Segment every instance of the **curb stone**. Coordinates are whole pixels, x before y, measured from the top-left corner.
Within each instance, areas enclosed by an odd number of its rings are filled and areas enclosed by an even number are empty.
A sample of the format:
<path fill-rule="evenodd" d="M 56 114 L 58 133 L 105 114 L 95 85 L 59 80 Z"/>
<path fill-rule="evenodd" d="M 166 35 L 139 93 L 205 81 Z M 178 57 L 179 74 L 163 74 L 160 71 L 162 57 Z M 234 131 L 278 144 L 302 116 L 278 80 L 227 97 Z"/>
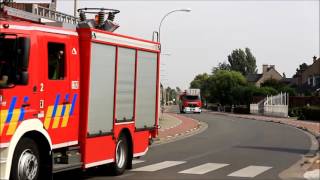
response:
<path fill-rule="evenodd" d="M 160 138 L 156 138 L 152 146 L 156 146 L 164 144 L 169 143 L 187 138 L 200 133 L 206 130 L 208 126 L 206 123 L 193 119 L 189 117 L 187 118 L 196 122 L 198 122 L 197 123 L 196 127 L 192 128 L 182 132 L 179 132 L 175 134 L 169 135 L 166 137 Z M 170 114 L 167 114 L 170 116 L 174 118 L 180 119 L 179 118 Z M 178 126 L 174 127 L 177 128 Z M 178 116 L 180 116 L 179 114 Z"/>

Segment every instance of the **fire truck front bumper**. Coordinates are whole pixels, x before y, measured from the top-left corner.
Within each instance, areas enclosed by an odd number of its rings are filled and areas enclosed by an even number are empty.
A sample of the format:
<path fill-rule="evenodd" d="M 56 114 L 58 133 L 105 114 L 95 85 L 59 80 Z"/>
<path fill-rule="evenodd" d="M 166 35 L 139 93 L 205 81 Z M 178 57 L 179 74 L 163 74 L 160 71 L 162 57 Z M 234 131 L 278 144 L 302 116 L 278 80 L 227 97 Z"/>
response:
<path fill-rule="evenodd" d="M 183 111 L 186 113 L 201 113 L 202 111 L 203 110 L 199 107 L 185 107 Z"/>
<path fill-rule="evenodd" d="M 0 180 L 5 180 L 9 179 L 4 175 L 8 174 L 6 172 L 8 167 L 7 166 L 7 160 L 8 148 L 0 148 Z"/>

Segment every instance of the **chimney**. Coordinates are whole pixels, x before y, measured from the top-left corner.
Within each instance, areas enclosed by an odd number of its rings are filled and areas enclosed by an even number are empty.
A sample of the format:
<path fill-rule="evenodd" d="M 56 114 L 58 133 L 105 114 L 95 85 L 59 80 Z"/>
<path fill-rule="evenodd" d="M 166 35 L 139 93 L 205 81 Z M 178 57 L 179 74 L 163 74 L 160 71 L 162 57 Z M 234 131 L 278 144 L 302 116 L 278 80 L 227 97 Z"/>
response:
<path fill-rule="evenodd" d="M 270 65 L 269 69 L 275 69 L 275 65 Z"/>
<path fill-rule="evenodd" d="M 263 74 L 267 72 L 268 70 L 268 65 L 267 64 L 263 64 L 263 73 L 262 71 Z"/>
<path fill-rule="evenodd" d="M 313 58 L 313 64 L 317 59 L 317 57 L 315 55 Z"/>

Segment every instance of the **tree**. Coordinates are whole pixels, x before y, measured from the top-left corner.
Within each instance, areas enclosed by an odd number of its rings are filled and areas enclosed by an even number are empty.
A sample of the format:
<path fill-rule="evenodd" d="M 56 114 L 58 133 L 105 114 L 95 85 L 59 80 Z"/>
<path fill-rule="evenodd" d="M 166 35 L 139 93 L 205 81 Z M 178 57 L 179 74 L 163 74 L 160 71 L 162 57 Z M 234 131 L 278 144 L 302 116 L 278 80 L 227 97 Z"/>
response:
<path fill-rule="evenodd" d="M 166 102 L 173 101 L 175 98 L 176 100 L 177 95 L 177 91 L 176 90 L 169 87 L 167 87 L 165 91 L 166 93 Z"/>
<path fill-rule="evenodd" d="M 231 54 L 229 55 L 228 56 L 228 61 L 230 66 L 230 70 L 237 71 L 241 73 L 243 74 L 241 75 L 246 75 L 251 73 L 255 73 L 257 72 L 256 59 L 252 54 L 249 48 L 245 48 L 245 52 L 241 49 L 239 49 L 233 50 Z"/>
<path fill-rule="evenodd" d="M 230 70 L 231 67 L 230 66 L 227 62 L 222 62 L 224 63 L 220 63 L 219 62 L 218 67 L 214 67 L 212 71 L 212 74 L 215 74 L 217 71 L 222 70 Z"/>
<path fill-rule="evenodd" d="M 205 106 L 207 106 L 208 99 L 210 95 L 209 88 L 210 85 L 209 82 L 210 75 L 206 74 L 208 73 L 204 73 L 202 74 L 198 74 L 190 84 L 190 88 L 200 89 L 201 96 L 203 101 L 204 101 Z"/>
<path fill-rule="evenodd" d="M 305 63 L 303 63 L 298 66 L 300 67 L 296 69 L 296 72 L 294 76 L 292 77 L 296 77 L 300 72 L 302 72 L 308 68 L 308 65 Z"/>
<path fill-rule="evenodd" d="M 274 79 L 268 79 L 270 80 L 266 80 L 263 84 L 262 82 L 261 87 L 273 88 L 273 89 L 277 91 L 277 93 L 284 92 L 289 93 L 290 96 L 295 96 L 297 94 L 294 88 L 291 87 Z"/>
<path fill-rule="evenodd" d="M 233 88 L 246 85 L 246 80 L 244 76 L 241 73 L 234 71 L 219 70 L 214 74 L 210 77 L 209 81 L 210 87 L 209 86 L 210 90 L 209 92 L 212 99 L 213 100 L 221 104 L 221 105 L 232 104 L 234 99 L 232 95 Z"/>

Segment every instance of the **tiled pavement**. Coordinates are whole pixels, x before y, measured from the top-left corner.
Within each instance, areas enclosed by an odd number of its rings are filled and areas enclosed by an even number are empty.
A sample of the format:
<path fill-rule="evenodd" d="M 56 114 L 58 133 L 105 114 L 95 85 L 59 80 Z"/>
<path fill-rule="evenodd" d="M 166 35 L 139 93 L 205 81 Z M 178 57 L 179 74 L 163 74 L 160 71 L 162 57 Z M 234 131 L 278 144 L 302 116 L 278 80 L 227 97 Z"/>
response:
<path fill-rule="evenodd" d="M 160 119 L 160 124 L 159 135 L 158 137 L 160 141 L 172 139 L 177 137 L 191 133 L 197 130 L 201 127 L 201 124 L 196 120 L 177 114 L 171 113 L 163 113 L 162 117 L 163 117 L 161 121 Z"/>

